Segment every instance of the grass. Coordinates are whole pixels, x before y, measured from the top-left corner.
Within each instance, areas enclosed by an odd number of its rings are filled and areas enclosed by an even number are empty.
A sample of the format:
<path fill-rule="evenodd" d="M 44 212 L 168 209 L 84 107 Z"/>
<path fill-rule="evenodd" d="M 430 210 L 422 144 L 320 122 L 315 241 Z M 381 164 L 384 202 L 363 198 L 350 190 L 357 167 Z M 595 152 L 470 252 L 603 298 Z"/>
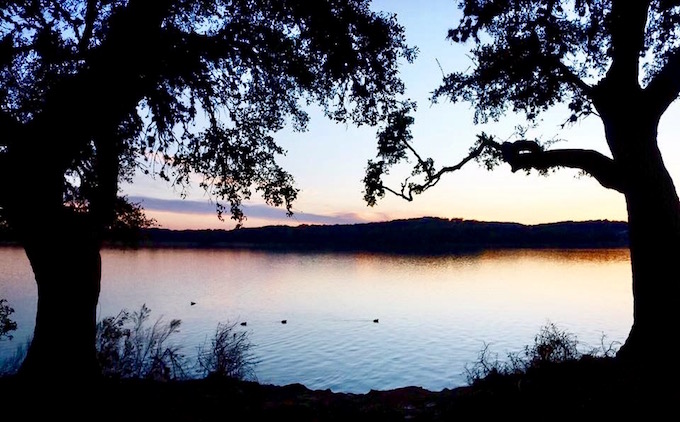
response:
<path fill-rule="evenodd" d="M 199 374 L 204 377 L 219 378 L 249 379 L 256 380 L 254 369 L 257 363 L 250 352 L 252 346 L 246 332 L 236 330 L 236 323 L 219 323 L 211 340 L 198 348 L 197 364 L 200 369 Z"/>

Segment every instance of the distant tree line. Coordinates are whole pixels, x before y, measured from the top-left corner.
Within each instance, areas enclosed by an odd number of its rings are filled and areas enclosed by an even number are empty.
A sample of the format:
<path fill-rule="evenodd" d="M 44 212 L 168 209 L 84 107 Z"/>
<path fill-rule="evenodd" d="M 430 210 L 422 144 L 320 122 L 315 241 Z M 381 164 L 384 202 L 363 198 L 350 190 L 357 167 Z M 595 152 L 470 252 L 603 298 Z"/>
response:
<path fill-rule="evenodd" d="M 627 224 L 623 222 L 601 221 L 575 222 L 565 222 L 536 225 L 526 225 L 515 223 L 469 221 L 457 219 L 419 218 L 386 222 L 344 225 L 271 226 L 259 228 L 245 228 L 237 230 L 187 230 L 177 231 L 158 228 L 143 229 L 139 245 L 157 247 L 230 248 L 255 248 L 279 250 L 361 251 L 419 253 L 462 253 L 494 248 L 585 248 L 626 247 L 628 240 Z"/>

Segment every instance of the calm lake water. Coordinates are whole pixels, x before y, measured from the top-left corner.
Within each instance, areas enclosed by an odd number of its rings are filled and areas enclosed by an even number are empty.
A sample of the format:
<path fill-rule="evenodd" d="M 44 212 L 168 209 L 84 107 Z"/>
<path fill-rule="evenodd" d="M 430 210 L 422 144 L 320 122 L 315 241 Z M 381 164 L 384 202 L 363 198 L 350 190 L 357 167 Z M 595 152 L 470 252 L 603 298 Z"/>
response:
<path fill-rule="evenodd" d="M 258 365 L 254 369 L 259 382 L 280 385 L 300 382 L 310 388 L 357 393 L 408 386 L 419 386 L 436 391 L 466 384 L 465 367 L 473 362 L 485 344 L 500 357 L 529 345 L 540 328 L 550 322 L 576 335 L 585 350 L 599 346 L 604 334 L 607 342 L 624 341 L 632 323 L 631 271 L 628 250 L 530 250 L 492 251 L 463 256 L 407 256 L 358 253 L 276 253 L 240 250 L 106 250 L 102 251 L 103 277 L 99 308 L 100 317 L 116 315 L 121 309 L 136 310 L 144 303 L 151 309 L 151 320 L 182 319 L 181 331 L 174 340 L 188 357 L 195 355 L 196 347 L 213 334 L 219 322 L 248 322 L 237 329 L 248 331 Z M 0 341 L 0 357 L 8 355 L 32 333 L 36 306 L 36 288 L 27 259 L 20 248 L 0 247 L 0 297 L 5 297 L 16 310 L 12 317 L 19 325 L 14 341 Z"/>

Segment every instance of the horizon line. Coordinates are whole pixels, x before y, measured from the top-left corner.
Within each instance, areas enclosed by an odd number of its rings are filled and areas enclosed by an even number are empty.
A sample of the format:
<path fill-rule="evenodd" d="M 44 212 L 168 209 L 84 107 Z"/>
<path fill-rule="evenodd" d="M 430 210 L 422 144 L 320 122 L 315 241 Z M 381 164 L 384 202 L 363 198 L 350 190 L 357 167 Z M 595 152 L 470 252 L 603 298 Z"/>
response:
<path fill-rule="evenodd" d="M 322 227 L 345 226 L 367 225 L 374 224 L 386 224 L 396 222 L 422 220 L 426 219 L 447 221 L 448 222 L 462 222 L 488 224 L 505 224 L 529 227 L 547 226 L 561 224 L 579 224 L 603 222 L 617 224 L 628 224 L 628 221 L 618 220 L 600 219 L 578 220 L 563 220 L 545 223 L 540 223 L 530 224 L 511 221 L 505 221 L 483 220 L 459 218 L 452 218 L 429 216 L 424 216 L 417 217 L 398 218 L 380 221 L 368 221 L 349 223 L 303 223 L 294 225 L 282 224 L 271 224 L 253 227 L 230 228 L 232 229 L 218 228 L 184 229 L 157 227 L 148 227 L 147 230 L 150 229 L 172 231 L 223 231 L 246 230 L 253 230 L 276 227 L 296 228 L 305 227 Z"/>

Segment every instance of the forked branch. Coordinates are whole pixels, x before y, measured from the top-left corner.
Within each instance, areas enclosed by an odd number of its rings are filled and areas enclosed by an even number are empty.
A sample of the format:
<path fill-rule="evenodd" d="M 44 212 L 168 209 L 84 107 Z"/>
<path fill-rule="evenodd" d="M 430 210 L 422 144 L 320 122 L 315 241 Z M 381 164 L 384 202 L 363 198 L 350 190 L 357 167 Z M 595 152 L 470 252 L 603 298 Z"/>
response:
<path fill-rule="evenodd" d="M 382 176 L 388 173 L 389 167 L 398 160 L 374 162 L 370 161 L 365 179 L 365 199 L 369 205 L 375 205 L 377 198 L 383 198 L 385 191 L 408 201 L 413 201 L 414 196 L 438 184 L 444 175 L 461 169 L 473 159 L 489 169 L 506 162 L 514 173 L 519 170 L 545 172 L 551 169 L 564 168 L 573 168 L 582 170 L 596 179 L 602 186 L 622 192 L 624 191 L 625 179 L 623 174 L 617 167 L 613 160 L 594 150 L 574 149 L 563 149 L 547 150 L 539 142 L 532 140 L 521 140 L 499 143 L 491 136 L 481 134 L 467 156 L 454 165 L 441 167 L 437 170 L 431 158 L 424 159 L 414 151 L 410 143 L 404 139 L 404 149 L 412 151 L 416 159 L 416 163 L 411 173 L 401 184 L 400 188 L 396 189 L 385 185 L 382 180 Z M 421 182 L 411 181 L 415 177 L 421 177 Z M 403 155 L 399 158 L 404 159 Z"/>
<path fill-rule="evenodd" d="M 432 159 L 422 160 L 418 155 L 419 166 L 423 167 L 424 181 L 421 183 L 410 182 L 408 177 L 401 185 L 401 189 L 397 191 L 385 185 L 381 185 L 383 189 L 410 202 L 414 199 L 414 195 L 420 194 L 426 190 L 437 185 L 444 175 L 461 169 L 470 161 L 479 158 L 486 148 L 493 148 L 493 144 L 499 145 L 490 138 L 484 138 L 470 152 L 467 156 L 455 165 L 447 166 L 435 171 Z M 409 149 L 413 150 L 412 146 L 409 145 Z M 417 174 L 415 169 L 413 175 Z"/>

